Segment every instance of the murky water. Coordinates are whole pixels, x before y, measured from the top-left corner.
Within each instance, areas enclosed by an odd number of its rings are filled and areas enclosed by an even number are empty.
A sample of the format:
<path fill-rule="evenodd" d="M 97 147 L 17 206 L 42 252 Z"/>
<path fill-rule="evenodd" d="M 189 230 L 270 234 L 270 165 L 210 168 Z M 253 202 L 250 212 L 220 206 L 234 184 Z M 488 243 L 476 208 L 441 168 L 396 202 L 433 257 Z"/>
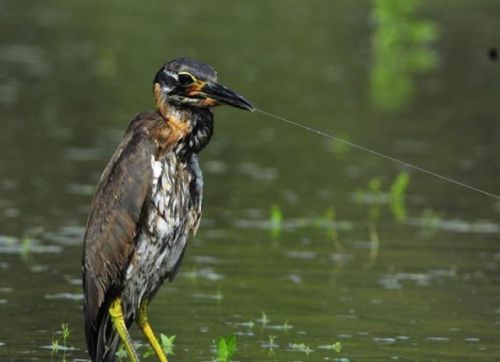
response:
<path fill-rule="evenodd" d="M 88 208 L 98 177 L 134 113 L 152 107 L 151 79 L 163 60 L 183 55 L 207 61 L 218 69 L 220 80 L 245 95 L 260 108 L 297 120 L 499 194 L 500 165 L 499 62 L 487 56 L 490 48 L 500 46 L 498 1 L 440 1 L 402 9 L 390 1 L 367 2 L 283 1 L 249 3 L 222 1 L 147 2 L 51 1 L 4 2 L 0 4 L 0 104 L 2 112 L 0 139 L 0 360 L 5 361 L 86 360 L 82 326 L 80 276 L 81 241 Z M 387 161 L 337 144 L 256 114 L 221 108 L 216 111 L 216 136 L 201 156 L 206 179 L 204 219 L 197 236 L 191 243 L 178 280 L 164 286 L 151 307 L 151 319 L 157 332 L 176 336 L 173 361 L 211 361 L 214 340 L 235 333 L 238 347 L 234 361 L 383 361 L 500 361 L 500 271 L 500 202 L 409 170 L 410 182 L 402 197 L 389 190 L 402 168 Z M 62 344 L 61 323 L 68 323 L 71 333 L 66 345 L 75 349 L 51 355 L 50 346 L 55 338 Z M 133 339 L 144 341 L 134 327 Z M 340 341 L 340 353 L 331 347 Z"/>

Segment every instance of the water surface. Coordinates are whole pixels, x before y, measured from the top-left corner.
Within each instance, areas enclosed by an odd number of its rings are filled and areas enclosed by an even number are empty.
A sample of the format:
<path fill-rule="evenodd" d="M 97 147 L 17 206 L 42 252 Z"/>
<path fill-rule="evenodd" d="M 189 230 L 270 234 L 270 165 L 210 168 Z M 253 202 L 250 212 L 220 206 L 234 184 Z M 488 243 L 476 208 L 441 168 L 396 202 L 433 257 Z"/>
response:
<path fill-rule="evenodd" d="M 64 322 L 71 328 L 67 360 L 86 360 L 82 325 L 80 275 L 81 244 L 87 212 L 99 176 L 133 114 L 152 107 L 151 78 L 165 59 L 186 55 L 215 65 L 221 81 L 246 96 L 260 108 L 294 119 L 499 194 L 500 125 L 498 111 L 500 63 L 488 58 L 488 50 L 498 45 L 500 5 L 495 1 L 439 1 L 403 10 L 375 2 L 280 1 L 247 3 L 228 1 L 139 2 L 131 1 L 29 1 L 0 4 L 0 103 L 3 119 L 0 135 L 0 357 L 1 361 L 63 360 L 62 351 L 52 356 L 48 347 Z M 180 276 L 174 283 L 165 285 L 150 308 L 150 318 L 157 332 L 176 336 L 174 361 L 210 361 L 213 357 L 213 340 L 235 333 L 238 346 L 235 361 L 432 361 L 494 361 L 500 359 L 499 222 L 500 205 L 496 200 L 412 171 L 403 209 L 407 217 L 397 218 L 391 210 L 389 188 L 403 167 L 256 114 L 221 108 L 216 110 L 216 136 L 201 156 L 205 177 L 204 219 L 197 236 L 191 242 Z M 369 184 L 375 178 L 380 180 L 380 192 L 370 191 Z M 291 344 L 305 344 L 311 353 L 293 350 Z M 327 348 L 339 340 L 341 352 Z M 134 340 L 145 341 L 134 327 Z"/>

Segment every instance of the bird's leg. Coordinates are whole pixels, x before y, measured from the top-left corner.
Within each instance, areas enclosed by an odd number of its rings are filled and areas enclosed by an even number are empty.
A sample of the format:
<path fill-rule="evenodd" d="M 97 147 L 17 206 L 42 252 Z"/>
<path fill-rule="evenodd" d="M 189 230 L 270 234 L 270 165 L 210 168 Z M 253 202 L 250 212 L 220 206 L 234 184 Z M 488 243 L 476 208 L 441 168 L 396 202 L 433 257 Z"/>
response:
<path fill-rule="evenodd" d="M 148 302 L 147 300 L 143 300 L 140 305 L 137 315 L 136 321 L 151 346 L 156 354 L 158 358 L 161 362 L 168 362 L 167 358 L 163 350 L 155 336 L 153 331 L 148 321 L 147 314 L 147 306 Z"/>
<path fill-rule="evenodd" d="M 139 359 L 132 345 L 132 341 L 128 332 L 125 322 L 122 310 L 121 301 L 121 297 L 117 297 L 111 304 L 108 310 L 111 317 L 112 322 L 122 341 L 127 351 L 129 358 L 131 362 L 139 362 Z"/>

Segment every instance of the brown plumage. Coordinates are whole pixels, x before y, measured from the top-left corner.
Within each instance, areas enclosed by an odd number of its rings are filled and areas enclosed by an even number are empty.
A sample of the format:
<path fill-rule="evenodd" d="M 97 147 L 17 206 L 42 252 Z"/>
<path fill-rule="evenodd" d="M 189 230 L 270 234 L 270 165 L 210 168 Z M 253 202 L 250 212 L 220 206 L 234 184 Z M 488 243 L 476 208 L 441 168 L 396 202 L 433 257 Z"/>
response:
<path fill-rule="evenodd" d="M 177 59 L 166 64 L 156 75 L 153 86 L 158 110 L 139 113 L 131 122 L 115 152 L 101 176 L 88 218 L 82 264 L 83 278 L 85 326 L 88 350 L 92 361 L 113 361 L 120 339 L 109 313 L 110 304 L 118 298 L 127 329 L 138 316 L 139 307 L 153 298 L 165 278 L 173 279 L 180 265 L 187 242 L 188 234 L 196 231 L 201 216 L 202 180 L 197 155 L 208 143 L 213 133 L 213 116 L 209 106 L 223 103 L 249 110 L 254 109 L 247 101 L 228 89 L 217 84 L 215 72 L 210 66 L 187 59 Z M 156 352 L 161 360 L 161 352 Z"/>

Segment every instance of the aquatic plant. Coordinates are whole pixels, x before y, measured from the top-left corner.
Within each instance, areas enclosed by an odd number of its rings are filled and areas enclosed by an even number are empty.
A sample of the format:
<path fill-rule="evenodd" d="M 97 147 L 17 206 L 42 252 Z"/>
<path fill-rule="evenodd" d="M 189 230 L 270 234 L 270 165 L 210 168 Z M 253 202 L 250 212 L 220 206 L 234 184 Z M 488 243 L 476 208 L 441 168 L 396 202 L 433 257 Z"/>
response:
<path fill-rule="evenodd" d="M 176 336 L 177 335 L 173 335 L 169 337 L 162 333 L 160 333 L 160 343 L 162 348 L 166 355 L 174 355 L 174 348 L 175 344 L 174 343 Z M 150 345 L 147 345 L 146 350 L 143 354 L 144 359 L 145 358 L 150 356 L 155 355 L 155 353 L 153 349 Z M 123 350 L 125 353 L 124 357 L 128 356 L 124 348 L 123 349 Z"/>
<path fill-rule="evenodd" d="M 288 345 L 288 349 L 291 351 L 303 352 L 304 353 L 307 355 L 315 351 L 308 346 L 303 343 L 291 343 Z"/>
<path fill-rule="evenodd" d="M 60 345 L 58 339 L 56 339 L 53 337 L 51 341 L 51 352 L 53 355 L 59 352 L 60 348 Z"/>
<path fill-rule="evenodd" d="M 337 248 L 341 247 L 339 240 L 339 237 L 337 227 L 335 223 L 336 219 L 336 209 L 332 206 L 325 211 L 323 215 L 315 219 L 314 226 L 317 228 L 326 229 L 326 234 L 328 239 L 333 241 L 333 242 Z"/>
<path fill-rule="evenodd" d="M 369 256 L 369 260 L 371 264 L 375 262 L 378 256 L 378 255 L 380 248 L 380 241 L 376 225 L 377 224 L 371 221 L 368 224 L 369 233 L 370 245 Z"/>
<path fill-rule="evenodd" d="M 342 345 L 340 341 L 337 341 L 329 345 L 322 345 L 317 348 L 328 350 L 333 350 L 338 353 L 340 353 L 342 349 Z"/>
<path fill-rule="evenodd" d="M 217 342 L 216 345 L 215 360 L 218 362 L 227 362 L 231 359 L 234 354 L 236 350 L 236 337 L 233 335 L 228 337 L 220 337 Z"/>
<path fill-rule="evenodd" d="M 275 204 L 271 206 L 270 215 L 270 223 L 271 237 L 274 239 L 278 238 L 281 233 L 282 229 L 282 226 L 283 214 L 281 210 L 278 205 Z"/>
<path fill-rule="evenodd" d="M 428 238 L 434 235 L 438 228 L 441 222 L 441 218 L 434 210 L 430 208 L 426 208 L 423 212 L 421 218 L 422 222 L 421 225 L 421 233 L 424 237 Z"/>
<path fill-rule="evenodd" d="M 285 332 L 288 331 L 288 330 L 293 328 L 293 326 L 289 324 L 289 322 L 287 319 L 283 325 L 283 329 Z"/>
<path fill-rule="evenodd" d="M 32 238 L 28 235 L 24 235 L 24 236 L 21 241 L 21 255 L 24 260 L 29 260 L 31 255 L 32 243 Z"/>
<path fill-rule="evenodd" d="M 290 325 L 288 320 L 283 323 L 284 324 L 278 325 L 270 325 L 265 328 L 277 330 L 279 330 L 287 332 L 288 330 L 293 329 L 293 325 Z"/>
<path fill-rule="evenodd" d="M 61 335 L 62 339 L 62 345 L 59 340 L 53 336 L 51 342 L 50 346 L 51 354 L 53 355 L 57 354 L 61 351 L 63 352 L 62 361 L 66 361 L 66 351 L 74 349 L 68 345 L 68 341 L 71 333 L 68 323 L 63 323 L 60 330 L 55 333 Z"/>
<path fill-rule="evenodd" d="M 354 196 L 356 201 L 364 203 L 369 205 L 368 212 L 368 226 L 370 242 L 370 251 L 369 258 L 371 264 L 376 261 L 379 252 L 380 240 L 377 228 L 377 224 L 380 218 L 383 205 L 388 203 L 392 213 L 397 221 L 402 222 L 407 219 L 406 202 L 406 196 L 408 187 L 410 180 L 410 175 L 406 172 L 402 171 L 395 178 L 387 192 L 382 192 L 382 182 L 380 178 L 376 177 L 370 179 L 368 184 L 367 191 L 357 191 Z"/>
<path fill-rule="evenodd" d="M 214 296 L 214 299 L 218 302 L 220 303 L 224 297 L 220 287 L 220 285 L 217 290 L 217 292 Z"/>
<path fill-rule="evenodd" d="M 397 221 L 401 222 L 405 221 L 407 217 L 406 206 L 405 202 L 406 200 L 406 193 L 410 180 L 410 175 L 406 172 L 402 171 L 404 172 L 400 172 L 391 185 L 389 193 L 390 197 L 390 207 L 393 214 Z"/>
<path fill-rule="evenodd" d="M 262 312 L 261 317 L 260 319 L 257 319 L 257 322 L 261 323 L 264 328 L 270 321 L 267 316 L 265 312 Z"/>
<path fill-rule="evenodd" d="M 122 343 L 120 345 L 115 355 L 118 359 L 119 362 L 121 362 L 125 360 L 126 359 L 128 355 L 126 350 Z"/>
<path fill-rule="evenodd" d="M 436 25 L 431 21 L 418 19 L 415 15 L 420 4 L 421 0 L 376 0 L 374 4 L 373 15 L 376 25 L 373 41 L 373 48 L 375 63 L 371 75 L 371 93 L 373 103 L 383 109 L 393 110 L 405 105 L 411 98 L 415 91 L 414 75 L 431 71 L 437 65 L 437 56 L 430 48 L 430 44 L 438 38 L 438 31 Z"/>
<path fill-rule="evenodd" d="M 381 187 L 382 185 L 380 178 L 375 177 L 370 179 L 368 185 L 368 189 L 370 193 L 373 197 L 373 201 L 370 205 L 369 212 L 369 220 L 373 222 L 379 221 L 380 214 L 382 195 Z"/>
<path fill-rule="evenodd" d="M 330 143 L 330 148 L 333 153 L 337 158 L 341 158 L 348 154 L 348 153 L 350 149 L 346 143 L 333 140 Z M 339 133 L 335 134 L 335 135 L 344 140 L 345 140 L 349 141 L 349 137 L 347 134 L 343 133 Z"/>
<path fill-rule="evenodd" d="M 62 324 L 61 325 L 61 332 L 63 340 L 63 346 L 66 347 L 67 347 L 67 343 L 70 335 L 70 331 L 68 323 L 64 323 Z"/>

